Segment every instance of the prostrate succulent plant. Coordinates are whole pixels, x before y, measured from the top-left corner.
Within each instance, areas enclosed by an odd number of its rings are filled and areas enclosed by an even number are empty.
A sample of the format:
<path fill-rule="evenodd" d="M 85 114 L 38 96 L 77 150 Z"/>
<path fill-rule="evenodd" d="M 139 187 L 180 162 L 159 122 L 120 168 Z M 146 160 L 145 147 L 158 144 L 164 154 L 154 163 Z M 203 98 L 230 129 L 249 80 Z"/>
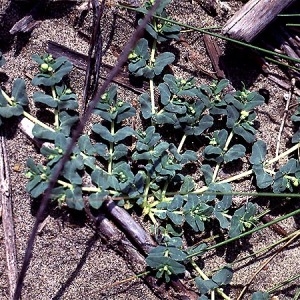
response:
<path fill-rule="evenodd" d="M 151 219 L 157 230 L 159 246 L 153 249 L 147 258 L 148 265 L 155 270 L 157 278 L 163 278 L 168 282 L 173 275 L 185 274 L 187 264 L 195 269 L 197 274 L 193 278 L 199 290 L 200 299 L 207 299 L 208 294 L 216 291 L 226 298 L 220 287 L 227 285 L 232 278 L 233 270 L 230 266 L 223 266 L 208 278 L 194 262 L 193 257 L 201 257 L 209 248 L 208 244 L 186 245 L 186 229 L 195 234 L 205 231 L 209 226 L 219 224 L 219 230 L 230 238 L 235 238 L 258 224 L 257 206 L 250 201 L 237 208 L 233 200 L 234 182 L 253 175 L 258 190 L 270 190 L 276 193 L 299 191 L 300 169 L 299 161 L 293 158 L 275 170 L 271 165 L 280 158 L 266 160 L 267 146 L 265 142 L 256 139 L 255 121 L 257 117 L 255 109 L 264 103 L 264 99 L 259 93 L 246 90 L 227 92 L 228 80 L 199 85 L 194 78 L 183 79 L 167 73 L 167 66 L 175 61 L 174 53 L 162 51 L 162 45 L 179 38 L 181 28 L 173 23 L 154 17 L 146 27 L 147 35 L 139 40 L 129 56 L 128 71 L 133 75 L 150 81 L 150 90 L 139 97 L 139 116 L 136 108 L 130 103 L 118 98 L 117 87 L 113 85 L 100 97 L 93 113 L 102 119 L 92 125 L 92 132 L 79 138 L 51 194 L 51 199 L 59 205 L 81 210 L 87 205 L 99 211 L 105 196 L 118 197 L 120 205 L 127 209 L 140 206 L 144 215 Z M 48 125 L 37 122 L 32 131 L 35 137 L 53 144 L 41 147 L 41 153 L 45 158 L 45 163 L 35 163 L 30 157 L 27 162 L 27 191 L 35 198 L 40 197 L 48 187 L 51 177 L 70 142 L 73 127 L 79 119 L 77 97 L 64 80 L 73 67 L 65 57 L 55 58 L 48 54 L 42 56 L 34 55 L 33 59 L 38 63 L 39 73 L 32 79 L 32 84 L 43 89 L 33 94 L 33 101 L 54 113 L 54 123 Z M 28 116 L 23 110 L 28 104 L 24 81 L 16 78 L 10 97 L 1 89 L 0 98 L 0 113 L 1 121 L 14 116 Z M 236 161 L 248 164 L 248 170 L 224 179 L 220 175 L 220 170 Z M 171 1 L 165 0 L 157 8 L 155 15 L 168 19 L 166 7 Z M 130 128 L 128 120 L 133 117 L 142 119 L 143 126 L 137 129 Z M 196 152 L 186 140 L 201 140 L 203 152 Z M 147 1 L 138 13 L 146 13 L 155 1 Z M 201 177 L 186 172 L 192 164 L 198 170 Z M 300 112 L 299 108 L 291 119 L 298 125 Z M 299 129 L 291 140 L 299 144 Z M 294 146 L 280 156 L 287 156 L 298 147 Z M 179 144 L 170 141 L 175 135 L 181 137 Z M 0 67 L 5 62 L 0 52 Z M 166 127 L 171 125 L 175 129 L 170 133 Z M 252 299 L 260 299 L 261 294 L 257 293 Z M 154 96 L 155 87 L 158 93 L 158 100 Z"/>

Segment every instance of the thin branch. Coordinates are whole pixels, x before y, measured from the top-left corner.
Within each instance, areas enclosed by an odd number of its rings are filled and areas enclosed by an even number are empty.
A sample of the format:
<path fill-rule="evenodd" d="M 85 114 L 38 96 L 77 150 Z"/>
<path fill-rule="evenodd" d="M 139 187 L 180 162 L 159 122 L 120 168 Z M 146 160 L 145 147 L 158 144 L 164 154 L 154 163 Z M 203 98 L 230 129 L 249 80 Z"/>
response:
<path fill-rule="evenodd" d="M 83 96 L 84 102 L 84 106 L 83 111 L 85 111 L 87 105 L 90 97 L 94 97 L 95 93 L 96 93 L 99 79 L 100 69 L 102 63 L 102 59 L 103 53 L 102 48 L 103 44 L 101 32 L 101 26 L 100 22 L 103 14 L 104 8 L 105 0 L 101 0 L 101 7 L 98 0 L 92 0 L 93 15 L 92 34 L 90 42 L 90 46 L 88 54 L 88 60 L 85 79 L 84 92 Z"/>
<path fill-rule="evenodd" d="M 6 259 L 8 272 L 9 292 L 9 299 L 13 299 L 14 292 L 16 285 L 18 275 L 17 264 L 17 259 L 14 227 L 12 207 L 11 198 L 11 192 L 9 174 L 9 170 L 7 162 L 7 157 L 5 143 L 5 138 L 2 130 L 0 138 L 0 177 L 1 193 L 2 215 L 2 219 L 4 235 L 4 239 L 6 255 Z"/>

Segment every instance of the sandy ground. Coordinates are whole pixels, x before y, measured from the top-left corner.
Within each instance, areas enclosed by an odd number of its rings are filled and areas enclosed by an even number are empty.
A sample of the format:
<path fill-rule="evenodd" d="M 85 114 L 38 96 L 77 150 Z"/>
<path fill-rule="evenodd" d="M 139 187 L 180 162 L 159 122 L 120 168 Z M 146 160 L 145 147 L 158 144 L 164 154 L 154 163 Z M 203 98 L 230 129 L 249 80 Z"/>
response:
<path fill-rule="evenodd" d="M 50 217 L 41 233 L 37 236 L 32 259 L 23 288 L 23 299 L 131 299 L 157 299 L 141 279 L 113 288 L 109 287 L 114 283 L 134 275 L 123 258 L 108 246 L 103 244 L 88 225 L 82 214 L 52 208 L 48 213 Z M 46 15 L 41 21 L 40 25 L 29 35 L 10 36 L 8 31 L 15 22 L 26 14 L 24 3 L 5 0 L 0 0 L 0 47 L 3 51 L 7 62 L 3 70 L 5 74 L 3 86 L 9 90 L 14 78 L 19 77 L 25 78 L 26 72 L 33 73 L 34 65 L 30 57 L 34 53 L 43 54 L 46 50 L 47 40 L 55 41 L 83 53 L 87 53 L 88 41 L 82 37 L 81 30 L 88 33 L 89 17 L 79 31 L 74 25 L 79 13 L 75 5 L 57 2 L 48 7 Z M 41 158 L 32 144 L 17 128 L 14 122 L 7 129 L 7 146 L 11 176 L 13 205 L 19 268 L 21 265 L 28 238 L 33 225 L 38 204 L 34 202 L 25 191 L 26 179 L 24 175 L 26 159 L 30 156 L 36 159 Z M 270 149 L 274 148 L 280 121 L 280 114 L 284 109 L 283 91 L 259 73 L 237 49 L 232 53 L 227 49 L 227 75 L 236 87 L 241 88 L 241 81 L 254 91 L 264 87 L 270 91 L 270 101 L 260 109 L 258 113 L 260 122 L 259 137 L 268 140 Z M 250 292 L 261 289 L 268 289 L 291 275 L 296 274 L 300 267 L 298 244 L 293 244 L 282 252 L 258 275 L 249 289 Z M 216 252 L 209 253 L 204 265 L 204 271 L 209 272 L 220 267 L 225 262 L 229 263 L 237 257 L 241 257 L 281 238 L 269 228 L 245 240 L 227 249 L 221 249 Z M 226 4 L 231 8 L 228 12 L 224 9 L 215 20 L 207 15 L 196 2 L 192 6 L 191 1 L 174 1 L 171 11 L 175 19 L 202 27 L 221 24 L 243 3 L 229 0 Z M 114 33 L 111 45 L 105 57 L 105 61 L 110 62 L 115 61 L 115 53 L 126 41 L 132 30 L 132 15 L 121 12 L 114 26 Z M 268 254 L 255 260 L 241 263 L 236 269 L 232 286 L 228 291 L 233 300 L 261 263 L 272 254 Z M 173 71 L 184 76 L 198 75 L 198 82 L 207 82 L 208 78 L 197 70 L 197 66 L 186 60 L 185 49 L 180 45 L 175 45 L 179 55 Z M 4 248 L 0 246 L 0 299 L 8 299 L 8 289 Z M 203 59 L 199 64 L 210 66 L 200 34 L 186 34 Z M 81 96 L 84 73 L 75 69 L 71 75 L 73 89 Z M 106 8 L 105 15 L 104 40 L 107 41 L 112 27 L 112 5 Z M 280 292 L 279 299 L 291 299 L 299 281 Z M 299 226 L 294 220 L 289 220 L 283 224 L 287 231 L 293 230 Z M 282 142 L 283 148 L 292 129 L 286 128 Z M 33 90 L 27 78 L 28 94 L 32 96 Z M 1 245 L 3 245 L 3 233 L 1 228 L 0 233 Z M 287 210 L 299 205 L 294 201 Z M 281 207 L 274 216 L 281 214 Z M 247 186 L 250 182 L 244 182 L 243 185 Z M 250 299 L 248 294 L 244 299 Z M 130 93 L 128 97 L 135 97 Z"/>

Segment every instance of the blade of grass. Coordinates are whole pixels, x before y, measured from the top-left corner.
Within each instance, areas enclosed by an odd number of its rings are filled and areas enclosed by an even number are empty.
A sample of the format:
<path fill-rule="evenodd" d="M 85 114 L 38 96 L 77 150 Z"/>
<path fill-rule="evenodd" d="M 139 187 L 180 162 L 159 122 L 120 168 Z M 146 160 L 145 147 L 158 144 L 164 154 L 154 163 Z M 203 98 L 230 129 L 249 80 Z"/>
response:
<path fill-rule="evenodd" d="M 291 61 L 295 62 L 300 63 L 300 59 L 293 58 L 286 55 L 277 53 L 273 51 L 267 49 L 252 45 L 252 44 L 240 41 L 224 36 L 225 35 L 215 33 L 203 28 L 200 28 L 186 24 L 169 19 L 155 15 L 152 16 L 156 18 L 170 23 L 178 25 L 182 27 L 190 29 L 219 38 L 236 44 L 265 53 L 278 56 L 278 57 Z M 121 7 L 130 10 L 138 12 L 143 12 L 139 9 L 137 9 L 124 5 L 118 5 Z"/>
<path fill-rule="evenodd" d="M 266 228 L 270 226 L 295 215 L 300 214 L 300 209 L 298 209 L 296 210 L 283 216 L 277 218 L 268 223 L 262 225 L 254 228 L 237 236 L 226 240 L 206 248 L 205 251 L 209 251 L 225 245 L 242 238 L 247 236 L 251 234 Z M 187 258 L 190 258 L 198 255 L 202 253 L 204 251 L 202 250 L 201 252 L 192 254 L 187 256 Z"/>

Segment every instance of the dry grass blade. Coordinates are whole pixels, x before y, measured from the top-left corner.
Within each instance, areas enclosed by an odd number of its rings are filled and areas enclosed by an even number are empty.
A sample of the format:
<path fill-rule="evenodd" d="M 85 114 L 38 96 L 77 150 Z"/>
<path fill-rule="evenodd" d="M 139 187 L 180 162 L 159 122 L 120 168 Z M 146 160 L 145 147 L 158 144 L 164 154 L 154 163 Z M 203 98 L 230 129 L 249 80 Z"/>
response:
<path fill-rule="evenodd" d="M 291 238 L 282 246 L 264 263 L 261 265 L 250 279 L 241 292 L 237 299 L 237 300 L 241 300 L 244 294 L 248 287 L 253 281 L 258 274 L 276 257 L 279 253 L 283 251 L 283 249 L 287 247 L 289 245 L 296 239 L 300 236 L 300 233 L 298 232 L 295 234 L 291 234 Z"/>
<path fill-rule="evenodd" d="M 282 134 L 286 120 L 290 104 L 292 96 L 293 96 L 295 84 L 295 79 L 294 77 L 291 81 L 291 85 L 289 93 L 286 98 L 286 104 L 283 117 L 282 116 L 282 121 L 280 127 L 280 128 L 277 139 L 276 153 L 276 157 L 278 157 L 279 153 L 280 143 Z"/>
<path fill-rule="evenodd" d="M 0 175 L 1 193 L 2 215 L 2 219 L 4 234 L 4 238 L 6 254 L 6 258 L 8 273 L 9 288 L 10 294 L 10 299 L 14 298 L 13 297 L 18 275 L 17 264 L 17 259 L 14 228 L 13 215 L 12 209 L 10 188 L 9 171 L 5 143 L 5 138 L 2 130 L 0 140 Z"/>

